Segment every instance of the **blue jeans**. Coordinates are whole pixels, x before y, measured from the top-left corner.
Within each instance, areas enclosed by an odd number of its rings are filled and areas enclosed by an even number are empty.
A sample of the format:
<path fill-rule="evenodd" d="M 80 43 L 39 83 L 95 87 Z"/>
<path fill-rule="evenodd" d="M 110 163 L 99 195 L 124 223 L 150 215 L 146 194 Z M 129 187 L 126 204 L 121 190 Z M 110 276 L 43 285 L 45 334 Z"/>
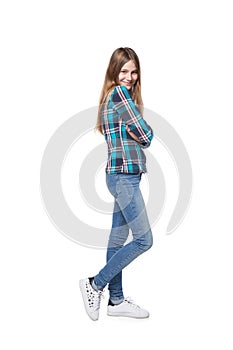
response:
<path fill-rule="evenodd" d="M 153 238 L 143 198 L 139 186 L 141 178 L 141 174 L 106 174 L 106 181 L 109 191 L 114 197 L 114 207 L 111 232 L 109 238 L 107 250 L 107 263 L 94 278 L 94 284 L 98 289 L 102 289 L 109 283 L 108 287 L 110 294 L 110 299 L 113 303 L 117 304 L 124 300 L 124 297 L 122 287 L 122 269 L 125 267 L 141 254 L 149 249 L 153 243 Z M 130 242 L 124 245 L 125 242 L 129 234 L 129 229 L 131 230 L 133 238 Z"/>

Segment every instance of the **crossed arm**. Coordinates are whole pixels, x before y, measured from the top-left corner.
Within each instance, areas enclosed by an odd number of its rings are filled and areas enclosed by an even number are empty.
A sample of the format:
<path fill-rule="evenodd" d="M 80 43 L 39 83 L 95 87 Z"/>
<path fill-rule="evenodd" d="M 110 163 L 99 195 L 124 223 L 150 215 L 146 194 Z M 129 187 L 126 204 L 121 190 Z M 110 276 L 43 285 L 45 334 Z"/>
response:
<path fill-rule="evenodd" d="M 141 115 L 137 107 L 131 97 L 127 89 L 123 86 L 116 86 L 114 92 L 112 100 L 113 100 L 115 110 L 116 110 L 126 124 L 126 130 L 131 137 L 141 146 L 139 147 L 145 148 L 149 147 L 153 136 L 153 131 L 149 125 L 145 121 Z"/>

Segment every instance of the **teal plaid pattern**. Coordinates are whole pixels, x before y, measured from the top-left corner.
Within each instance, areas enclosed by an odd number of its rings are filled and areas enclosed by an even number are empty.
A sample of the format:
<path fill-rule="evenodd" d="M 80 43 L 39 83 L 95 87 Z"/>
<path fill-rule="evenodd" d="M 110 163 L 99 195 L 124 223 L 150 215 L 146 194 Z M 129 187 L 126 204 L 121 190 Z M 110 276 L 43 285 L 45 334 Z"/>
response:
<path fill-rule="evenodd" d="M 146 172 L 146 158 L 143 149 L 150 146 L 153 136 L 153 132 L 151 128 L 142 117 L 127 88 L 123 86 L 116 86 L 108 96 L 105 102 L 102 106 L 101 113 L 102 126 L 107 144 L 108 148 L 108 156 L 106 170 L 107 174 L 126 173 L 132 174 L 137 173 Z M 130 129 L 138 138 L 139 142 L 135 141 L 126 130 L 126 124 Z"/>

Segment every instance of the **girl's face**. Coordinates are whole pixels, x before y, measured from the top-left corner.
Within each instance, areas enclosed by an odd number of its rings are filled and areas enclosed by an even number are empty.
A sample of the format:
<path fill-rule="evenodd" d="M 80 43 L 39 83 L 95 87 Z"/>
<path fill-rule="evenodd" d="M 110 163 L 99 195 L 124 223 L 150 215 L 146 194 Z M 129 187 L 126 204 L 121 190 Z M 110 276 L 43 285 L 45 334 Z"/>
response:
<path fill-rule="evenodd" d="M 121 86 L 125 86 L 129 91 L 136 82 L 137 82 L 138 76 L 138 72 L 136 67 L 133 61 L 131 60 L 130 60 L 122 67 L 118 77 L 119 81 L 119 83 Z"/>

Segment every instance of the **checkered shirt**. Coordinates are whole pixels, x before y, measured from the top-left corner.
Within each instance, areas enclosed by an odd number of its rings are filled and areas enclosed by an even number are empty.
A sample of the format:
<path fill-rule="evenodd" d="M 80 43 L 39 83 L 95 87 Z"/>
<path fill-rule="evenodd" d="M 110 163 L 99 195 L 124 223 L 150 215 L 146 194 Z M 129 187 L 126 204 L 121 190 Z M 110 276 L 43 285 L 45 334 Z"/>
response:
<path fill-rule="evenodd" d="M 150 146 L 153 136 L 153 132 L 151 128 L 142 117 L 137 107 L 131 97 L 129 92 L 125 86 L 116 86 L 108 96 L 105 103 L 102 106 L 101 114 L 103 131 L 108 148 L 108 156 L 106 170 L 107 174 L 127 173 L 131 174 L 136 173 L 146 172 L 146 158 L 143 149 Z M 135 141 L 126 130 L 126 124 L 133 133 L 138 137 L 139 141 Z"/>

